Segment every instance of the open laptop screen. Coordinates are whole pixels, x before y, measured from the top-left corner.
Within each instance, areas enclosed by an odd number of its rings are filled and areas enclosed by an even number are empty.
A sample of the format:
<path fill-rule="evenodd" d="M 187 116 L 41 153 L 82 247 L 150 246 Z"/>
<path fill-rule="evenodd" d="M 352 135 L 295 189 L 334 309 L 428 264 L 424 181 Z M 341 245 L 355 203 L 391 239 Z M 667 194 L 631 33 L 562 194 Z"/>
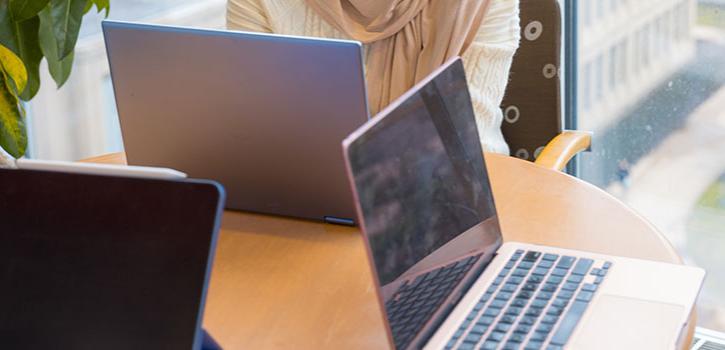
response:
<path fill-rule="evenodd" d="M 429 81 L 381 113 L 369 128 L 348 138 L 348 160 L 362 215 L 361 221 L 367 236 L 381 287 L 391 283 L 430 254 L 475 226 L 485 227 L 483 241 L 491 247 L 480 247 L 488 253 L 495 251 L 501 243 L 501 235 L 483 157 L 463 67 L 459 59 L 451 63 Z"/>

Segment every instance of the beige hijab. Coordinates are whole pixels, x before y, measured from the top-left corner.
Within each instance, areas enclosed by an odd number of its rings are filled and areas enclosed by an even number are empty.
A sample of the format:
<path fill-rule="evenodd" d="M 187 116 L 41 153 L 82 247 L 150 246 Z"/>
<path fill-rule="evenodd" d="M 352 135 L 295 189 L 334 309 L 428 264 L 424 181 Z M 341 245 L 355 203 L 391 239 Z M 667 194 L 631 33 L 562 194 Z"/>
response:
<path fill-rule="evenodd" d="M 326 21 L 351 38 L 368 44 L 366 68 L 368 91 L 371 113 L 376 113 L 402 94 L 423 78 L 449 59 L 463 53 L 474 39 L 481 22 L 491 0 L 306 0 L 307 4 Z"/>

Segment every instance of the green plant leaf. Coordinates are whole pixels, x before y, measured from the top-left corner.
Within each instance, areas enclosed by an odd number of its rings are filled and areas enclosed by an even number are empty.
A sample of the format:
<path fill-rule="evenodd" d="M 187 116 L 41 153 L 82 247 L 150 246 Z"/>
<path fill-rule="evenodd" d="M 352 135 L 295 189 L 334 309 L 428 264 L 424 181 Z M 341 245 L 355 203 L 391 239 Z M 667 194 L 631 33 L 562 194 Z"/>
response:
<path fill-rule="evenodd" d="M 13 21 L 20 21 L 28 19 L 36 15 L 48 4 L 50 0 L 9 0 L 9 5 L 12 15 Z"/>
<path fill-rule="evenodd" d="M 4 1 L 0 0 L 0 44 L 6 47 L 23 61 L 27 74 L 27 83 L 25 88 L 20 95 L 22 99 L 27 101 L 33 98 L 38 91 L 40 84 L 39 66 L 43 56 L 38 43 L 39 20 L 38 15 L 25 20 L 17 22 L 12 19 L 8 6 L 8 1 Z"/>
<path fill-rule="evenodd" d="M 110 0 L 91 0 L 95 2 L 97 9 L 100 14 L 101 10 L 105 10 L 105 17 L 107 18 L 109 14 L 110 10 Z"/>
<path fill-rule="evenodd" d="M 77 41 L 84 10 L 88 0 L 50 0 L 50 6 L 47 8 L 50 12 L 51 25 L 53 34 L 57 43 L 57 51 L 61 60 L 72 52 Z"/>
<path fill-rule="evenodd" d="M 88 0 L 88 2 L 84 10 L 84 14 L 86 13 L 95 5 L 97 9 L 98 14 L 99 13 L 103 10 L 105 10 L 105 17 L 107 18 L 109 14 L 110 8 L 110 0 Z"/>
<path fill-rule="evenodd" d="M 16 158 L 20 158 L 25 154 L 27 146 L 27 137 L 23 111 L 19 105 L 19 101 L 13 93 L 6 88 L 6 82 L 8 78 L 4 70 L 0 76 L 2 82 L 0 85 L 0 147 Z"/>
<path fill-rule="evenodd" d="M 40 85 L 40 63 L 43 57 L 39 44 L 39 27 L 40 21 L 37 15 L 16 25 L 17 33 L 19 40 L 19 45 L 21 53 L 21 58 L 25 64 L 28 75 L 28 81 L 25 90 L 21 93 L 20 98 L 25 101 L 30 101 L 38 92 Z"/>
<path fill-rule="evenodd" d="M 74 54 L 72 51 L 71 54 L 67 56 L 63 59 L 59 61 L 54 62 L 48 61 L 48 65 L 49 71 L 52 77 L 56 83 L 58 88 L 62 87 L 68 79 L 71 73 L 74 58 Z"/>
<path fill-rule="evenodd" d="M 40 85 L 39 70 L 40 63 L 44 55 L 48 58 L 49 72 L 60 88 L 66 81 L 70 74 L 74 57 L 73 53 L 78 37 L 83 14 L 95 6 L 99 13 L 104 10 L 107 18 L 110 8 L 110 0 L 0 0 L 0 146 L 14 157 L 21 157 L 25 153 L 27 146 L 27 139 L 23 106 L 20 100 L 31 100 L 38 91 Z"/>
<path fill-rule="evenodd" d="M 8 6 L 9 2 L 4 0 L 0 2 L 0 44 L 7 49 L 6 55 L 0 67 L 0 147 L 15 157 L 19 157 L 24 154 L 27 143 L 22 111 L 19 107 L 18 101 L 16 95 L 18 89 L 16 83 L 7 78 L 5 70 L 5 66 L 11 66 L 11 62 L 6 63 L 4 60 L 14 61 L 16 59 L 8 56 L 15 56 L 18 60 L 20 56 L 14 29 L 14 24 Z"/>
<path fill-rule="evenodd" d="M 42 53 L 46 59 L 50 73 L 59 88 L 66 82 L 70 74 L 74 57 L 73 53 L 62 59 L 59 57 L 57 39 L 53 33 L 51 9 L 47 8 L 39 13 L 40 20 L 39 37 L 39 42 Z"/>
<path fill-rule="evenodd" d="M 26 87 L 28 75 L 24 64 L 20 58 L 13 52 L 4 46 L 0 45 L 0 63 L 4 72 L 11 78 L 12 84 L 15 90 L 15 94 L 19 95 Z"/>

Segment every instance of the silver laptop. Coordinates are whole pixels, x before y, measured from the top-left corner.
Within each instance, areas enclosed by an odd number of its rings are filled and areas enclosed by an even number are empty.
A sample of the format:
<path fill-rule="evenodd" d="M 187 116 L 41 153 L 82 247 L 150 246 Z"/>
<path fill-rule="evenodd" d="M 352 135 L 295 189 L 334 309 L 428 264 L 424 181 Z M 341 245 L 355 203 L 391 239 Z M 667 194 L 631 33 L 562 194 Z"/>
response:
<path fill-rule="evenodd" d="M 344 164 L 339 145 L 343 138 L 365 122 L 368 117 L 361 51 L 361 45 L 357 42 L 214 30 L 208 30 L 104 21 L 103 27 L 126 154 L 129 164 L 166 167 L 181 170 L 190 176 L 218 180 L 228 192 L 227 208 L 350 224 L 354 215 L 354 206 L 345 175 Z"/>
<path fill-rule="evenodd" d="M 386 317 L 391 343 L 400 349 L 672 349 L 686 341 L 685 327 L 704 278 L 704 270 L 697 268 L 514 242 L 504 243 L 477 131 L 463 67 L 459 58 L 449 62 L 347 138 L 343 143 L 350 181 L 356 198 L 358 216 L 378 285 L 379 298 Z"/>

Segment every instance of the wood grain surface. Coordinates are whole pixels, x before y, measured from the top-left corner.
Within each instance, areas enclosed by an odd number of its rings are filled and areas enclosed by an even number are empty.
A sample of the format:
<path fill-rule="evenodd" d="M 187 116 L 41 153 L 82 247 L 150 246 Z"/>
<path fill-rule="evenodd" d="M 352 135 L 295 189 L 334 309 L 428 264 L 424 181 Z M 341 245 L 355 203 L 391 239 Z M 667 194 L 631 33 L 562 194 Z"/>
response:
<path fill-rule="evenodd" d="M 361 236 L 356 228 L 264 215 L 227 211 L 224 215 L 204 317 L 204 326 L 225 349 L 383 349 L 388 347 L 383 318 L 377 305 L 374 286 Z M 574 177 L 514 158 L 493 154 L 485 154 L 505 240 L 557 246 L 594 252 L 677 263 L 681 263 L 681 259 L 666 239 L 647 221 L 607 193 Z M 125 164 L 125 158 L 121 153 L 85 160 L 99 162 Z"/>

